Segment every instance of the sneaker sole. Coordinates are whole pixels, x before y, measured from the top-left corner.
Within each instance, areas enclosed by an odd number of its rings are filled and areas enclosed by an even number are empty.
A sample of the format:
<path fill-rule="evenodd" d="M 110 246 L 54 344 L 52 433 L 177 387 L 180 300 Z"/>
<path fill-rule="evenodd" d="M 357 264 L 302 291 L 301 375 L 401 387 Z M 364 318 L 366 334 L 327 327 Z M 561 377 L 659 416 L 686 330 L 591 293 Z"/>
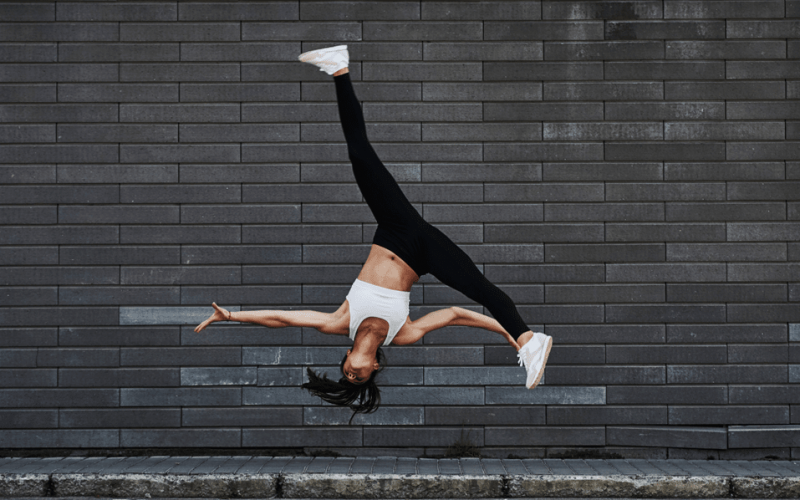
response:
<path fill-rule="evenodd" d="M 552 345 L 552 337 L 548 338 L 548 342 L 543 361 L 542 368 L 539 373 L 533 384 L 527 389 L 532 389 L 536 388 L 540 381 L 543 375 L 544 371 L 549 355 Z"/>
<path fill-rule="evenodd" d="M 329 47 L 306 52 L 299 55 L 298 58 L 300 61 L 304 62 L 308 59 L 318 54 L 323 54 L 337 51 L 346 49 L 348 45 L 340 45 L 338 46 Z"/>

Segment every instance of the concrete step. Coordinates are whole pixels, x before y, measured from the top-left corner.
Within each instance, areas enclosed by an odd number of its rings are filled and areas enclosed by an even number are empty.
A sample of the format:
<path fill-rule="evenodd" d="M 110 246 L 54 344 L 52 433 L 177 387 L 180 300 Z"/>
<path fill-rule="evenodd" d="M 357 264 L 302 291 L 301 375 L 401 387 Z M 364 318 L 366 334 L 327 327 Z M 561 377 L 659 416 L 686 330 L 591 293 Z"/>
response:
<path fill-rule="evenodd" d="M 593 459 L 481 459 L 477 458 L 435 459 L 396 457 L 160 456 L 117 457 L 0 457 L 0 497 L 118 497 L 165 498 L 477 498 L 568 497 L 643 498 L 800 498 L 800 461 Z"/>

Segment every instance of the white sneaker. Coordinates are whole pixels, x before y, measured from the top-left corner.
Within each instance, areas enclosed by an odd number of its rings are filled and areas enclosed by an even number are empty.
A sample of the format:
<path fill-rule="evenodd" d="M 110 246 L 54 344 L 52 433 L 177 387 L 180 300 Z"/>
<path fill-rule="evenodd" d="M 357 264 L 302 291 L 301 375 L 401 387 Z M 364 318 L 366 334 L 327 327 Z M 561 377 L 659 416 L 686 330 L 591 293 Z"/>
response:
<path fill-rule="evenodd" d="M 518 358 L 520 366 L 525 366 L 527 373 L 526 387 L 531 390 L 537 386 L 544 372 L 544 368 L 552 345 L 552 337 L 539 332 L 535 332 L 531 340 L 524 345 L 518 353 Z"/>
<path fill-rule="evenodd" d="M 316 65 L 323 71 L 330 75 L 341 69 L 348 67 L 349 63 L 349 54 L 347 50 L 347 45 L 340 45 L 331 47 L 310 51 L 301 54 L 298 58 L 301 61 Z"/>

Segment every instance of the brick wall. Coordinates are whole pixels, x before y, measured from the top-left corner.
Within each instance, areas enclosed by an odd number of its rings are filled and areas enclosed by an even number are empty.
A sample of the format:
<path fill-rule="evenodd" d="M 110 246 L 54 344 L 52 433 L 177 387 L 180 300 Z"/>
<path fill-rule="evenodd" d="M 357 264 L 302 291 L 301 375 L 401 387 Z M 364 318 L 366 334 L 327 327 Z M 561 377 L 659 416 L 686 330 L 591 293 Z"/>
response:
<path fill-rule="evenodd" d="M 436 455 L 465 435 L 488 456 L 554 456 L 579 452 L 655 457 L 799 457 L 800 453 L 800 66 L 800 1 L 436 1 L 300 2 L 2 2 L 0 8 L 0 448 L 284 448 L 366 454 Z M 381 409 L 346 426 L 350 411 L 324 404 L 299 388 L 307 365 L 334 374 L 349 341 L 307 329 L 215 325 L 199 335 L 191 329 L 211 312 L 212 301 L 233 309 L 337 310 L 367 256 L 376 224 L 354 181 L 338 119 L 332 77 L 296 60 L 300 52 L 337 44 L 349 45 L 352 76 L 374 147 L 419 212 L 462 247 L 486 276 L 511 296 L 530 328 L 553 335 L 554 345 L 542 385 L 528 392 L 512 351 L 497 334 L 459 326 L 433 332 L 416 346 L 387 348 Z M 488 312 L 427 274 L 411 289 L 411 318 L 452 304 Z"/>

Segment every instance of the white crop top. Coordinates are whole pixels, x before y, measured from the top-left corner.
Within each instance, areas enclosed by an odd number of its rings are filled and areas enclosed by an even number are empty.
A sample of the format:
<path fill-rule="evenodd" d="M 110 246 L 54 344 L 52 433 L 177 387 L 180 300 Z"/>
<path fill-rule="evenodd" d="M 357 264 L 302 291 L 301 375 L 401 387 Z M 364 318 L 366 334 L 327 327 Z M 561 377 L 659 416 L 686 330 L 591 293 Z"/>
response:
<path fill-rule="evenodd" d="M 356 279 L 346 297 L 349 303 L 350 320 L 349 325 L 349 339 L 355 340 L 356 333 L 363 320 L 370 317 L 384 318 L 389 324 L 389 331 L 383 345 L 388 346 L 405 323 L 409 313 L 410 292 L 390 289 L 372 284 Z"/>

